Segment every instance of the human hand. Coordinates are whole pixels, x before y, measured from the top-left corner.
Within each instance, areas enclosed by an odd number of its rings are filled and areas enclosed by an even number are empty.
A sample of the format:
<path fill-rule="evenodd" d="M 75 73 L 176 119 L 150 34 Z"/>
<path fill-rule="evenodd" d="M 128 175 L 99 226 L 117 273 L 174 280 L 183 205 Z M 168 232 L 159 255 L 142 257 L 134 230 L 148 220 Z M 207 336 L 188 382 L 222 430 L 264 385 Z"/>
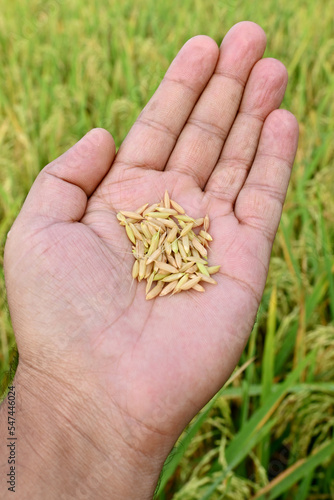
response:
<path fill-rule="evenodd" d="M 265 49 L 265 34 L 256 24 L 245 22 L 233 27 L 226 36 L 219 52 L 214 41 L 204 36 L 195 37 L 186 44 L 173 62 L 160 86 L 133 126 L 117 154 L 111 136 L 102 129 L 94 129 L 65 154 L 44 168 L 37 178 L 11 231 L 5 248 L 5 272 L 9 306 L 20 356 L 18 380 L 26 393 L 27 420 L 34 429 L 39 418 L 35 408 L 42 408 L 49 418 L 40 426 L 50 437 L 52 453 L 44 445 L 42 457 L 51 457 L 63 481 L 50 483 L 53 491 L 72 480 L 72 487 L 84 483 L 93 463 L 111 462 L 114 468 L 93 498 L 130 498 L 135 484 L 137 498 L 149 498 L 152 494 L 164 460 L 185 425 L 225 382 L 236 365 L 252 328 L 265 283 L 272 244 L 280 218 L 297 144 L 298 128 L 295 118 L 286 110 L 277 110 L 283 98 L 287 80 L 286 70 L 278 60 L 261 58 Z M 193 291 L 150 301 L 145 300 L 144 284 L 132 283 L 131 270 L 133 262 L 131 246 L 115 216 L 119 210 L 132 210 L 147 202 L 152 203 L 161 199 L 165 190 L 195 218 L 209 213 L 213 240 L 208 262 L 221 265 L 217 286 L 209 286 L 203 295 Z M 55 459 L 61 451 L 68 469 Z M 141 489 L 135 471 L 146 479 Z"/>

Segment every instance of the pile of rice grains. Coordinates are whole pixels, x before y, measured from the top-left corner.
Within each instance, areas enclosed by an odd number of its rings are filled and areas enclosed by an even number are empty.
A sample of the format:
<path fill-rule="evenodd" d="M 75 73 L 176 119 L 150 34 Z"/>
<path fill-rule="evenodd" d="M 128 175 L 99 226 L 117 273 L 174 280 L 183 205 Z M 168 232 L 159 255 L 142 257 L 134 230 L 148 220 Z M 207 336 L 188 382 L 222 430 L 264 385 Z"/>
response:
<path fill-rule="evenodd" d="M 133 212 L 121 211 L 117 214 L 117 218 L 121 225 L 125 227 L 126 233 L 133 245 L 132 250 L 135 260 L 132 270 L 132 277 L 139 281 L 147 279 L 146 294 L 146 299 L 150 300 L 158 296 L 164 296 L 170 293 L 173 294 L 188 290 L 194 290 L 200 292 L 206 291 L 200 283 L 204 282 L 214 284 L 218 283 L 210 276 L 219 270 L 220 266 L 208 266 L 207 257 L 207 248 L 212 239 L 208 232 L 209 226 L 209 218 L 207 214 L 204 218 L 196 219 L 188 216 L 180 205 L 171 199 L 166 190 L 163 201 L 150 205 L 146 204 Z M 203 227 L 197 234 L 193 229 Z"/>

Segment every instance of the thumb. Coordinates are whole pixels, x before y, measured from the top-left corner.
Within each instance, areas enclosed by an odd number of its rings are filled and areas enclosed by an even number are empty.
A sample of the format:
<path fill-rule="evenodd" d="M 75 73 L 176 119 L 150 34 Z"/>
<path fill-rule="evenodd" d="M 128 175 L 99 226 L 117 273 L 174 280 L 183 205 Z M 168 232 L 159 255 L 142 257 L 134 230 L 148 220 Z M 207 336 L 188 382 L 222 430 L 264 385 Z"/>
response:
<path fill-rule="evenodd" d="M 31 218 L 41 218 L 48 225 L 52 222 L 78 221 L 83 217 L 87 203 L 87 199 L 93 192 L 109 170 L 115 156 L 115 145 L 112 136 L 104 129 L 96 128 L 87 133 L 84 137 L 65 153 L 42 169 L 35 181 L 24 203 L 18 218 L 22 219 Z"/>

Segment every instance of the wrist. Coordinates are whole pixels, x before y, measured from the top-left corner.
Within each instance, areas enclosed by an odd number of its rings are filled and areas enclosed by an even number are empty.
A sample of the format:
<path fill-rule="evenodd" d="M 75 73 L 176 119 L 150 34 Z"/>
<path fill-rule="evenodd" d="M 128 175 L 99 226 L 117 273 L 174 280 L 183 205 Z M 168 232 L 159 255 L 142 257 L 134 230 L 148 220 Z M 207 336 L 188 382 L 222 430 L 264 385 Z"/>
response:
<path fill-rule="evenodd" d="M 48 499 L 60 499 L 64 500 L 93 498 L 97 500 L 111 497 L 115 499 L 152 499 L 164 459 L 158 460 L 141 452 L 139 440 L 137 445 L 132 433 L 125 436 L 113 415 L 104 415 L 103 406 L 95 407 L 96 419 L 92 418 L 92 408 L 99 399 L 71 383 L 64 386 L 63 381 L 49 378 L 42 374 L 37 377 L 35 371 L 20 363 L 13 383 L 16 393 L 16 434 L 19 451 L 16 458 L 17 482 L 16 486 L 21 498 Z M 7 405 L 4 401 L 1 416 L 2 436 L 6 435 Z M 1 478 L 1 493 L 10 493 Z M 6 458 L 2 452 L 1 459 L 2 464 L 6 463 Z"/>

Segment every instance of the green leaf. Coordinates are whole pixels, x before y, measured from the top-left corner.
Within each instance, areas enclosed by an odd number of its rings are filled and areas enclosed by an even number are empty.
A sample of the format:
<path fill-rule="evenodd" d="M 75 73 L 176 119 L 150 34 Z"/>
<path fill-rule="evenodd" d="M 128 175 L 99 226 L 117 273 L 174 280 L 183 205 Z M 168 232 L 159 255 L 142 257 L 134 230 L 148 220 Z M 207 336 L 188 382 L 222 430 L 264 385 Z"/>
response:
<path fill-rule="evenodd" d="M 200 500 L 207 500 L 217 487 L 225 478 L 229 471 L 238 465 L 247 455 L 252 449 L 270 430 L 273 424 L 272 414 L 291 386 L 299 379 L 300 375 L 306 367 L 312 361 L 314 354 L 312 351 L 287 377 L 285 381 L 276 385 L 264 404 L 257 410 L 239 432 L 234 436 L 226 450 L 226 459 L 228 466 L 204 494 Z"/>
<path fill-rule="evenodd" d="M 278 476 L 270 483 L 257 493 L 251 500 L 274 500 L 282 494 L 287 491 L 302 478 L 305 478 L 313 472 L 315 468 L 334 455 L 334 442 L 333 440 L 316 451 L 306 459 L 302 459 L 298 461 Z M 299 500 L 299 496 L 295 497 Z"/>
<path fill-rule="evenodd" d="M 176 446 L 172 451 L 166 461 L 158 484 L 156 490 L 155 495 L 161 499 L 161 493 L 164 489 L 168 481 L 171 477 L 176 469 L 182 458 L 191 441 L 202 425 L 217 400 L 231 383 L 237 377 L 255 360 L 251 358 L 232 374 L 230 378 L 222 389 L 216 394 L 199 414 L 195 418 L 189 426 L 187 430 L 178 442 Z"/>

